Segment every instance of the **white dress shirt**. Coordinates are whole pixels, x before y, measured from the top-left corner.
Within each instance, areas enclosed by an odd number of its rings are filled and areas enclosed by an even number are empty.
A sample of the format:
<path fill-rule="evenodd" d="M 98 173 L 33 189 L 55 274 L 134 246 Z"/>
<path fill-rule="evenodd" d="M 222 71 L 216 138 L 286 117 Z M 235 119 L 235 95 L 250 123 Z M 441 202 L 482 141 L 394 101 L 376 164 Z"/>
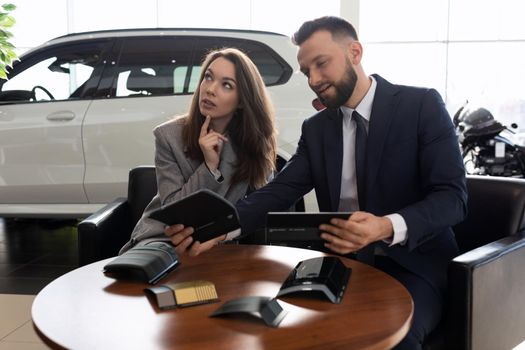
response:
<path fill-rule="evenodd" d="M 355 163 L 355 150 L 356 128 L 355 122 L 351 119 L 354 109 L 342 105 L 341 110 L 343 114 L 343 158 L 339 207 L 338 211 L 358 211 L 359 209 Z M 368 134 L 369 124 L 377 83 L 373 77 L 370 77 L 371 81 L 371 86 L 366 94 L 355 110 L 362 116 L 365 121 L 365 126 Z M 393 240 L 384 240 L 391 245 L 398 244 L 404 244 L 407 237 L 407 227 L 404 219 L 400 214 L 394 213 L 386 216 L 392 222 L 394 233 Z"/>

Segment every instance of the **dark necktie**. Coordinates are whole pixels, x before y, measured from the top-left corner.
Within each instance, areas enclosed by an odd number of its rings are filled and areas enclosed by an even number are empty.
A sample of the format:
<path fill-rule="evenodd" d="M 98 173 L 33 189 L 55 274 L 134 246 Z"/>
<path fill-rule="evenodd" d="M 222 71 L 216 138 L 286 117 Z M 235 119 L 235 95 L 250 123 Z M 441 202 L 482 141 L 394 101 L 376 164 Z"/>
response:
<path fill-rule="evenodd" d="M 356 124 L 355 156 L 355 166 L 357 183 L 357 187 L 359 207 L 361 211 L 364 211 L 366 206 L 365 199 L 366 177 L 365 178 L 366 160 L 367 132 L 364 119 L 355 109 L 352 114 L 352 117 Z M 356 252 L 356 259 L 370 265 L 374 265 L 374 244 L 370 244 Z"/>
<path fill-rule="evenodd" d="M 365 176 L 366 160 L 367 133 L 364 119 L 357 111 L 353 110 L 352 117 L 356 125 L 355 154 L 355 162 L 357 185 L 357 189 L 359 206 L 360 210 L 365 210 L 366 203 L 365 202 L 365 198 L 366 178 Z"/>

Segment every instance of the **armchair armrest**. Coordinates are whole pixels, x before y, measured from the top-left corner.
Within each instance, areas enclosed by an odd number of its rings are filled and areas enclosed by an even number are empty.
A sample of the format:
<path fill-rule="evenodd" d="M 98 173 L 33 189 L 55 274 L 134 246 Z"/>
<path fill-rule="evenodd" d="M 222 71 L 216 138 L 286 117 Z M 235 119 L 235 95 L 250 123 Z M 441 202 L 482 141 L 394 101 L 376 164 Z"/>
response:
<path fill-rule="evenodd" d="M 78 228 L 79 262 L 81 266 L 116 255 L 120 249 L 130 237 L 131 230 L 130 209 L 126 198 L 118 198 L 79 223 Z"/>
<path fill-rule="evenodd" d="M 449 266 L 449 306 L 447 312 L 447 342 L 452 348 L 469 349 L 510 349 L 522 342 L 525 338 L 525 274 L 523 270 L 525 263 L 525 237 L 519 233 L 499 240 L 470 251 L 455 258 Z"/>

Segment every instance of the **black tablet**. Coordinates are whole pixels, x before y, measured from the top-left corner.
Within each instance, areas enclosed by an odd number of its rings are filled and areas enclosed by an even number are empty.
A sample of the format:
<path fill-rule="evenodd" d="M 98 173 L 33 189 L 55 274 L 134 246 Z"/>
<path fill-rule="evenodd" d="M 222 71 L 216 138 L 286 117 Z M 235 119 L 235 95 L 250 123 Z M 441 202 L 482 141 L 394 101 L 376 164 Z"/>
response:
<path fill-rule="evenodd" d="M 167 225 L 182 224 L 187 227 L 190 226 L 194 228 L 193 237 L 194 241 L 204 242 L 237 229 L 240 227 L 237 211 L 233 205 L 221 196 L 207 189 L 203 189 L 193 193 L 186 197 L 150 213 L 150 218 L 163 222 Z"/>
<path fill-rule="evenodd" d="M 337 218 L 348 219 L 352 213 L 349 212 L 270 212 L 267 214 L 266 229 L 266 242 L 270 243 L 289 242 L 299 241 L 303 242 L 320 241 L 324 242 L 320 236 L 319 226 L 322 224 L 328 224 L 332 218 Z"/>

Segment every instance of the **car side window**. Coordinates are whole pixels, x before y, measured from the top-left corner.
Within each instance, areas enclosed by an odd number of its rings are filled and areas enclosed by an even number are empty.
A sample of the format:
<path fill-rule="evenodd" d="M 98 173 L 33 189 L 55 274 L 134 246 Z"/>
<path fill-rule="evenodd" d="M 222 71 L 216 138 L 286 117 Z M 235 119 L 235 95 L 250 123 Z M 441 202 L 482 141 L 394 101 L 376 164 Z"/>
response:
<path fill-rule="evenodd" d="M 57 100 L 72 100 L 80 98 L 89 80 L 96 79 L 94 74 L 95 68 L 101 59 L 105 44 L 92 42 L 81 44 L 70 44 L 36 53 L 23 58 L 14 68 L 10 74 L 9 79 L 3 83 L 0 89 L 0 102 L 35 102 Z"/>
<path fill-rule="evenodd" d="M 143 38 L 128 38 L 123 43 L 117 69 L 116 90 L 115 97 L 131 97 L 168 95 L 185 93 L 184 89 L 192 47 L 191 39 L 184 37 L 169 37 L 159 38 L 145 37 Z"/>
<path fill-rule="evenodd" d="M 195 42 L 194 59 L 189 82 L 188 92 L 192 93 L 196 89 L 200 72 L 200 66 L 206 54 L 211 50 L 226 47 L 232 47 L 237 48 L 247 54 L 257 67 L 264 81 L 267 86 L 283 84 L 288 80 L 292 73 L 292 68 L 276 53 L 270 48 L 264 44 L 253 41 L 240 39 L 216 37 L 217 38 L 203 38 Z"/>
<path fill-rule="evenodd" d="M 201 65 L 193 65 L 190 74 L 190 78 L 188 88 L 188 92 L 191 93 L 195 92 L 196 89 L 199 81 L 201 70 Z"/>
<path fill-rule="evenodd" d="M 114 85 L 114 96 L 119 97 L 159 96 L 166 95 L 191 94 L 196 90 L 203 60 L 206 54 L 211 50 L 226 47 L 235 47 L 240 49 L 252 59 L 260 71 L 264 81 L 267 86 L 283 84 L 288 80 L 293 70 L 280 56 L 267 46 L 261 43 L 249 40 L 223 37 L 196 37 L 172 36 L 170 37 L 137 37 L 124 39 L 120 53 Z"/>

